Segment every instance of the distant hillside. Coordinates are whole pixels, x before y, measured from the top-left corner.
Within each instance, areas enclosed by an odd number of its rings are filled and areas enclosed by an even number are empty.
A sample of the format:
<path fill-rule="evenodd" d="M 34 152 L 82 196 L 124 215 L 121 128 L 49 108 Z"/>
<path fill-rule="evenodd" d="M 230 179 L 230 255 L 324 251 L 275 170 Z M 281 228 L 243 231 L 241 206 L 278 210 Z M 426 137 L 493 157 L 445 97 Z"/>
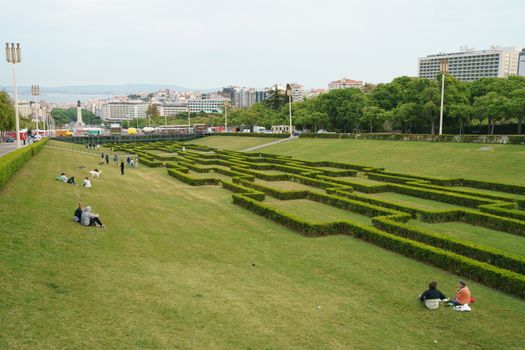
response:
<path fill-rule="evenodd" d="M 218 89 L 192 89 L 177 85 L 161 84 L 127 84 L 123 85 L 78 85 L 70 86 L 48 87 L 41 86 L 40 89 L 41 93 L 45 92 L 48 93 L 75 94 L 92 94 L 125 95 L 133 93 L 155 91 L 162 89 L 169 89 L 183 92 L 190 91 L 208 92 L 220 90 Z M 30 94 L 31 88 L 30 86 L 19 86 L 19 93 L 24 94 Z M 0 86 L 0 90 L 12 91 L 12 86 Z"/>

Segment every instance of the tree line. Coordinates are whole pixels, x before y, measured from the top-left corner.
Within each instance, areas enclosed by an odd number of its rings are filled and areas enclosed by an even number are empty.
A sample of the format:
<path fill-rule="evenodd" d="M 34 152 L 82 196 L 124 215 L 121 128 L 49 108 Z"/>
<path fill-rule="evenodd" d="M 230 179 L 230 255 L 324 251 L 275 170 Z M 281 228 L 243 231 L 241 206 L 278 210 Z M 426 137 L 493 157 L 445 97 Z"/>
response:
<path fill-rule="evenodd" d="M 314 132 L 320 129 L 342 132 L 379 132 L 400 131 L 404 133 L 437 133 L 439 123 L 441 91 L 441 75 L 434 80 L 404 76 L 396 78 L 391 82 L 364 89 L 344 89 L 334 90 L 316 97 L 292 104 L 293 123 L 297 129 L 307 129 Z M 461 82 L 446 74 L 445 79 L 444 114 L 444 123 L 451 132 L 462 134 L 467 126 L 477 126 L 485 128 L 488 134 L 493 134 L 495 125 L 508 124 L 516 125 L 514 133 L 522 134 L 525 115 L 525 77 L 485 78 L 472 82 Z M 267 127 L 274 125 L 288 123 L 288 99 L 281 90 L 272 90 L 266 100 L 248 108 L 232 110 L 230 114 L 230 125 L 259 125 Z"/>

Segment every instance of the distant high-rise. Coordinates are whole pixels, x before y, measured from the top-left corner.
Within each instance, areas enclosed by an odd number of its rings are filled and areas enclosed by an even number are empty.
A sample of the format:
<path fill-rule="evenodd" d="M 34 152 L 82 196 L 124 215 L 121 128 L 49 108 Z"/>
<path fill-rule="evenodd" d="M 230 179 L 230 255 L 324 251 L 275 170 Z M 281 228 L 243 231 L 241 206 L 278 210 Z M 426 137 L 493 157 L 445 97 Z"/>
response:
<path fill-rule="evenodd" d="M 449 68 L 448 73 L 461 81 L 474 81 L 481 78 L 494 77 L 505 77 L 518 75 L 518 61 L 520 53 L 519 49 L 512 47 L 500 47 L 496 46 L 486 50 L 475 50 L 464 47 L 460 52 L 448 53 L 441 53 L 427 56 L 418 59 L 418 76 L 424 78 L 435 79 L 439 72 L 441 60 L 447 59 Z"/>
<path fill-rule="evenodd" d="M 525 76 L 525 48 L 520 52 L 519 56 L 518 73 L 519 76 Z"/>

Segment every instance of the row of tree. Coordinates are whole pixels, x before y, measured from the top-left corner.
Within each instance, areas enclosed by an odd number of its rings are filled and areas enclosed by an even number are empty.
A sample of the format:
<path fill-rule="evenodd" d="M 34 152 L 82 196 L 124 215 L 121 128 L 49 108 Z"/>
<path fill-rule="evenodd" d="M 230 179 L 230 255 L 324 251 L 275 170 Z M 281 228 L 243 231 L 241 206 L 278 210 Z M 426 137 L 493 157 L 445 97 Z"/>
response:
<path fill-rule="evenodd" d="M 370 132 L 398 130 L 405 133 L 419 132 L 435 134 L 439 125 L 441 90 L 441 75 L 435 80 L 405 76 L 394 79 L 391 83 L 380 84 L 372 88 L 362 89 L 346 89 L 334 90 L 311 99 L 293 103 L 292 107 L 294 124 L 297 128 L 315 131 L 322 128 L 340 132 Z M 444 123 L 450 131 L 452 126 L 460 134 L 464 132 L 466 126 L 483 126 L 487 128 L 487 133 L 494 133 L 495 124 L 510 124 L 517 125 L 515 132 L 521 134 L 523 122 L 525 118 L 525 77 L 493 78 L 485 78 L 469 83 L 459 81 L 449 75 L 445 77 L 444 116 Z M 268 127 L 272 125 L 287 123 L 288 113 L 287 98 L 281 90 L 272 90 L 264 102 L 245 109 L 236 109 L 231 112 L 231 124 L 244 125 L 260 125 Z"/>

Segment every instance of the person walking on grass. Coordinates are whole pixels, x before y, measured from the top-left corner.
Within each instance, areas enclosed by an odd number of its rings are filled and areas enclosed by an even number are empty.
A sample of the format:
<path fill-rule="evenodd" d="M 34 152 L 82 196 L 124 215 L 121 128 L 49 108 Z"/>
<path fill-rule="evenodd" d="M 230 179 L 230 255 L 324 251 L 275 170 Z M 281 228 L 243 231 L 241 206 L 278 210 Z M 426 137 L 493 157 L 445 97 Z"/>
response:
<path fill-rule="evenodd" d="M 109 166 L 109 156 L 107 153 L 105 156 L 106 166 Z"/>
<path fill-rule="evenodd" d="M 131 160 L 130 156 L 128 156 L 126 162 L 128 167 L 132 166 L 131 165 Z"/>
<path fill-rule="evenodd" d="M 104 162 L 105 156 L 103 150 L 101 153 L 101 157 Z"/>
<path fill-rule="evenodd" d="M 116 167 L 118 167 L 118 160 L 119 158 L 117 154 L 115 154 L 113 158 L 115 168 Z"/>
<path fill-rule="evenodd" d="M 124 161 L 122 159 L 120 165 L 121 175 L 124 175 L 125 167 Z"/>
<path fill-rule="evenodd" d="M 138 170 L 139 166 L 139 157 L 137 156 L 135 160 L 135 166 Z"/>

